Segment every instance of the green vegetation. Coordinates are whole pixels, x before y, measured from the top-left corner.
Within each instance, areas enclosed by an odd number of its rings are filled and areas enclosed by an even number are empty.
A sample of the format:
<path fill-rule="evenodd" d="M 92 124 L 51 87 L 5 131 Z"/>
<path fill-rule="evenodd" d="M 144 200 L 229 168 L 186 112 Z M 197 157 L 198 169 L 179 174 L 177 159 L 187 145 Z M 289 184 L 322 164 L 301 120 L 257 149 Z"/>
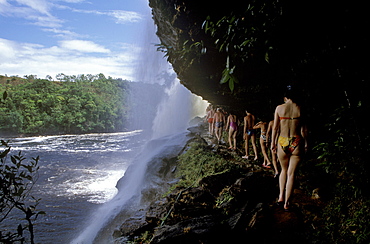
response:
<path fill-rule="evenodd" d="M 209 176 L 213 176 L 240 169 L 240 157 L 236 154 L 221 154 L 218 152 L 213 151 L 211 147 L 203 143 L 194 142 L 189 144 L 187 150 L 178 157 L 178 168 L 176 174 L 181 180 L 171 188 L 173 190 L 174 188 L 187 189 L 193 187 L 198 187 L 200 180 Z M 230 187 L 226 186 L 221 192 L 219 196 L 213 204 L 217 208 L 223 208 L 222 205 L 232 200 L 233 196 L 229 193 Z"/>
<path fill-rule="evenodd" d="M 39 157 L 33 158 L 27 163 L 25 158 L 20 151 L 17 155 L 10 155 L 10 147 L 6 141 L 2 140 L 0 142 L 0 147 L 5 148 L 4 150 L 0 152 L 0 223 L 2 227 L 0 231 L 0 243 L 21 243 L 28 242 L 34 244 L 34 222 L 40 214 L 46 214 L 42 211 L 38 211 L 37 207 L 41 199 L 36 199 L 31 195 L 31 191 L 38 178 L 38 165 Z M 7 97 L 7 92 L 4 92 L 0 103 L 3 104 Z M 8 159 L 10 156 L 10 163 Z"/>
<path fill-rule="evenodd" d="M 33 186 L 37 180 L 38 163 L 39 158 L 32 158 L 31 162 L 26 162 L 26 158 L 20 152 L 17 154 L 9 156 L 10 148 L 6 141 L 1 141 L 1 146 L 6 148 L 0 153 L 0 222 L 3 228 L 0 232 L 0 243 L 21 243 L 28 242 L 32 244 L 34 243 L 34 226 L 33 222 L 37 219 L 38 215 L 46 213 L 36 210 L 40 199 L 36 199 L 30 195 Z M 10 162 L 6 159 L 10 156 Z"/>
<path fill-rule="evenodd" d="M 32 75 L 28 76 L 24 79 L 13 77 L 8 77 L 0 76 L 0 93 L 6 91 L 8 97 L 0 106 L 0 131 L 17 134 L 28 133 L 36 134 L 67 133 L 110 132 L 120 131 L 124 130 L 127 117 L 127 106 L 125 106 L 127 93 L 127 81 L 108 78 L 101 74 L 95 76 L 91 75 L 69 76 L 59 74 L 57 77 L 58 81 L 52 81 L 49 79 L 39 79 Z"/>
<path fill-rule="evenodd" d="M 203 178 L 208 176 L 217 174 L 222 173 L 229 170 L 233 164 L 232 164 L 227 160 L 223 158 L 220 154 L 212 152 L 206 144 L 195 143 L 191 143 L 187 151 L 179 156 L 177 176 L 182 178 L 176 186 L 183 187 L 187 187 L 192 186 L 196 187 L 199 186 L 199 181 Z"/>
<path fill-rule="evenodd" d="M 265 59 L 268 64 L 269 60 L 269 51 L 273 49 L 269 41 L 271 31 L 275 26 L 278 19 L 282 13 L 281 7 L 277 1 L 272 1 L 267 4 L 262 1 L 252 1 L 245 9 L 245 11 L 237 12 L 232 11 L 230 15 L 223 16 L 219 19 L 215 20 L 208 16 L 204 22 L 202 27 L 205 33 L 211 35 L 214 41 L 214 45 L 218 52 L 224 53 L 226 57 L 225 68 L 222 73 L 221 84 L 228 83 L 231 91 L 233 92 L 236 83 L 239 83 L 238 79 L 248 59 L 252 58 L 261 60 Z"/>
<path fill-rule="evenodd" d="M 318 240 L 328 240 L 328 243 L 369 243 L 370 239 L 370 214 L 369 165 L 366 156 L 370 151 L 367 145 L 369 145 L 369 135 L 365 123 L 355 119 L 360 114 L 365 112 L 364 108 L 360 102 L 356 107 L 342 107 L 333 112 L 330 121 L 324 126 L 326 138 L 325 142 L 316 142 L 315 148 L 314 146 L 312 159 L 307 162 L 302 169 L 302 174 L 306 174 L 307 183 L 313 187 L 318 187 L 322 190 L 326 201 L 326 205 L 322 212 L 321 218 L 318 222 L 319 227 L 319 231 L 313 231 L 317 236 Z"/>

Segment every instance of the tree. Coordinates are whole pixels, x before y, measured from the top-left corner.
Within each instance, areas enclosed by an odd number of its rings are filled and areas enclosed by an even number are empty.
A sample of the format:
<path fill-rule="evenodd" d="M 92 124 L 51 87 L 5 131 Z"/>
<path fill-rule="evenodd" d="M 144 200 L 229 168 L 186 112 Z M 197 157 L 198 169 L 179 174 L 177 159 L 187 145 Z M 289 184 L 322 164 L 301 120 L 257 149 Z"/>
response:
<path fill-rule="evenodd" d="M 23 243 L 28 240 L 32 244 L 34 243 L 34 227 L 33 222 L 37 219 L 38 215 L 46 213 L 36 210 L 39 203 L 40 199 L 35 199 L 30 193 L 38 177 L 38 163 L 39 157 L 33 158 L 30 162 L 26 163 L 26 158 L 19 152 L 18 154 L 10 156 L 10 163 L 8 159 L 9 157 L 10 147 L 7 142 L 1 140 L 0 146 L 5 148 L 0 154 L 0 222 L 9 228 L 15 227 L 10 231 L 0 230 L 0 243 L 13 243 L 18 242 Z M 12 226 L 13 221 L 11 221 L 13 216 L 23 216 L 23 222 L 15 224 L 18 227 Z M 2 99 L 6 99 L 6 93 L 5 92 Z M 24 233 L 28 231 L 28 235 Z"/>

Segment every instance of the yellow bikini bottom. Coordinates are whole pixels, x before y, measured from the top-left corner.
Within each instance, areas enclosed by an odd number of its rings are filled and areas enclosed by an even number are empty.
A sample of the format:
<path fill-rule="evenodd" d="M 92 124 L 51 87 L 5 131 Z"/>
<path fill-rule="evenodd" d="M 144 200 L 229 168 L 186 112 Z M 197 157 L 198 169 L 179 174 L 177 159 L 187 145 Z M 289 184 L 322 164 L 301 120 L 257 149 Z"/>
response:
<path fill-rule="evenodd" d="M 300 137 L 302 136 L 285 137 L 279 136 L 278 141 L 279 145 L 282 147 L 283 151 L 287 154 L 292 154 L 292 153 L 295 149 L 300 143 L 302 138 Z"/>

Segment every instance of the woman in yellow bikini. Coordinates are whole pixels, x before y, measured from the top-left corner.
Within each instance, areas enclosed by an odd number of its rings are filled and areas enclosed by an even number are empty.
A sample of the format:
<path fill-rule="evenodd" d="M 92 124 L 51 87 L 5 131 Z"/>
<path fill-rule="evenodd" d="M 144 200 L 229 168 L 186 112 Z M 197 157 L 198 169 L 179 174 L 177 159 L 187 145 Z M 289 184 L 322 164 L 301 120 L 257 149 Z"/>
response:
<path fill-rule="evenodd" d="M 288 91 L 286 93 L 284 99 L 285 103 L 276 107 L 274 118 L 274 123 L 272 133 L 271 151 L 272 150 L 277 153 L 281 166 L 281 170 L 279 180 L 279 186 L 280 190 L 278 204 L 284 206 L 284 210 L 289 211 L 290 203 L 290 198 L 292 194 L 295 174 L 298 165 L 301 159 L 301 155 L 307 147 L 307 130 L 301 119 L 302 116 L 300 107 L 294 102 L 291 87 L 288 87 Z M 279 130 L 281 134 L 277 134 Z"/>

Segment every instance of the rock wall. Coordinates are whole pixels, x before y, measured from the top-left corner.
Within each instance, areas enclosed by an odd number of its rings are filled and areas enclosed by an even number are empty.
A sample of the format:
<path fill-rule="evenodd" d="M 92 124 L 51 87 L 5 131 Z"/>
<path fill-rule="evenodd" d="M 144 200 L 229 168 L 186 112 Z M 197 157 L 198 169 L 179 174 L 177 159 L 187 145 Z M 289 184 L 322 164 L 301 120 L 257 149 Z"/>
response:
<path fill-rule="evenodd" d="M 210 0 L 200 1 L 186 0 L 182 1 L 176 0 L 149 0 L 151 6 L 154 21 L 158 28 L 157 34 L 166 53 L 169 61 L 178 75 L 181 83 L 192 92 L 215 104 L 231 105 L 245 100 L 244 96 L 241 96 L 244 90 L 244 86 L 240 86 L 232 94 L 227 84 L 220 84 L 222 72 L 225 67 L 225 55 L 217 51 L 214 46 L 214 41 L 210 36 L 205 34 L 202 25 L 207 16 L 221 16 L 228 7 L 236 5 L 227 3 L 227 7 L 223 2 L 208 1 Z M 189 47 L 190 43 L 194 45 L 190 48 L 200 48 L 199 43 L 208 48 L 205 50 L 200 50 L 196 56 L 194 53 L 187 53 L 184 47 Z"/>

